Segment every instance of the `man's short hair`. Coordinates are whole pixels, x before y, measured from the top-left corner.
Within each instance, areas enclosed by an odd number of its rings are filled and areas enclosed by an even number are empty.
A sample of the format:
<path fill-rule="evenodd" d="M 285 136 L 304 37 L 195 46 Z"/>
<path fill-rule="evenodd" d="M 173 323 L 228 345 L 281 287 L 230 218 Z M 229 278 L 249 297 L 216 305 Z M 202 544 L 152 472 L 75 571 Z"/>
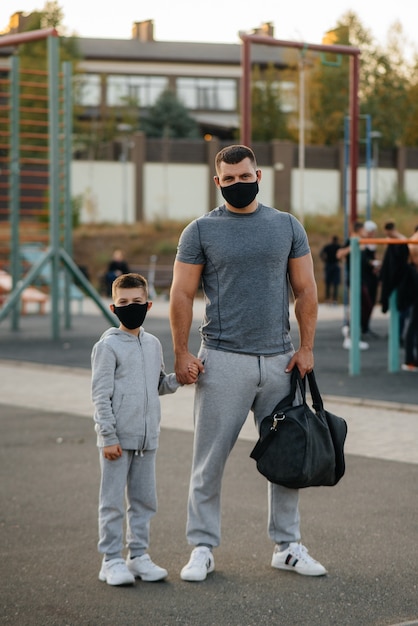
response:
<path fill-rule="evenodd" d="M 132 273 L 123 274 L 117 277 L 112 284 L 112 296 L 114 300 L 116 297 L 116 291 L 119 289 L 142 288 L 145 292 L 147 298 L 148 296 L 148 283 L 145 277 L 137 273 L 130 272 Z"/>
<path fill-rule="evenodd" d="M 245 158 L 249 158 L 255 169 L 257 169 L 257 164 L 255 155 L 251 148 L 244 145 L 233 145 L 222 148 L 217 154 L 215 158 L 215 167 L 217 172 L 219 171 L 219 167 L 222 162 L 229 164 L 235 164 L 239 163 L 245 159 Z"/>
<path fill-rule="evenodd" d="M 396 225 L 394 221 L 387 221 L 384 226 L 384 230 L 394 230 Z"/>

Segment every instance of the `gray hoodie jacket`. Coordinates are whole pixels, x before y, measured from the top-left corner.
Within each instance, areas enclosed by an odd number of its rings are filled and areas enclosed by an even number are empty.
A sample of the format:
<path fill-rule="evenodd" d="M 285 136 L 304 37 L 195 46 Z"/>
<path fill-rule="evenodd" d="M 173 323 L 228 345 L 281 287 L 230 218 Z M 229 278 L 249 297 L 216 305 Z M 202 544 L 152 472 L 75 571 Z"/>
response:
<path fill-rule="evenodd" d="M 181 386 L 177 381 L 175 374 L 165 374 L 161 342 L 154 336 L 148 333 L 141 327 L 139 337 L 115 328 L 106 330 L 93 348 L 91 357 L 92 367 L 92 399 L 95 407 L 94 414 L 95 428 L 97 435 L 97 443 L 98 447 L 120 444 L 123 449 L 132 450 L 156 449 L 158 445 L 161 413 L 159 395 L 175 392 Z"/>

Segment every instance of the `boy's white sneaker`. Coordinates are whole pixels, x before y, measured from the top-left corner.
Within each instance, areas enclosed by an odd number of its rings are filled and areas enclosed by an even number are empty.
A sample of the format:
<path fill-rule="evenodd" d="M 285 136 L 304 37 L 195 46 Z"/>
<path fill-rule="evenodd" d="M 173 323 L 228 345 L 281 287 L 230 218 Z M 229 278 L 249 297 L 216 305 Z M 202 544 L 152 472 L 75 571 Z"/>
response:
<path fill-rule="evenodd" d="M 205 546 L 198 546 L 192 551 L 189 562 L 182 568 L 180 576 L 182 580 L 193 582 L 204 581 L 209 573 L 213 572 L 215 567 L 214 559 L 211 549 Z"/>
<path fill-rule="evenodd" d="M 274 551 L 271 564 L 274 568 L 293 571 L 299 574 L 310 576 L 319 576 L 327 574 L 327 570 L 317 561 L 310 556 L 307 549 L 301 543 L 292 542 L 287 549 L 280 551 L 280 547 L 276 544 Z"/>
<path fill-rule="evenodd" d="M 103 560 L 100 572 L 99 573 L 99 580 L 110 585 L 129 585 L 134 584 L 135 578 L 128 569 L 123 558 L 117 558 L 107 561 Z"/>
<path fill-rule="evenodd" d="M 146 582 L 153 582 L 165 579 L 168 575 L 167 570 L 157 565 L 153 562 L 148 553 L 133 559 L 128 558 L 126 562 L 128 568 L 130 572 L 135 578 L 139 578 Z"/>

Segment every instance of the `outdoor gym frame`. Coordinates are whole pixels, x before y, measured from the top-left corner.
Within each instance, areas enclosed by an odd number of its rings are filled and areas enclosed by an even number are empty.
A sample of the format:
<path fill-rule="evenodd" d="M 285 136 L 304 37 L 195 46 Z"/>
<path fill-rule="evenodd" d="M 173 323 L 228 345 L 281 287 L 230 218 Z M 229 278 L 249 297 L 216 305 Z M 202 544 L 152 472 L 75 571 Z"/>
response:
<path fill-rule="evenodd" d="M 242 41 L 242 57 L 241 62 L 243 71 L 241 100 L 242 106 L 241 141 L 244 145 L 250 145 L 251 139 L 251 45 L 256 44 L 286 48 L 296 48 L 305 52 L 309 50 L 349 56 L 351 61 L 350 68 L 350 141 L 349 160 L 351 168 L 350 175 L 350 221 L 352 225 L 357 220 L 357 173 L 359 158 L 359 141 L 358 137 L 359 117 L 359 100 L 358 96 L 359 86 L 359 57 L 361 53 L 359 48 L 341 45 L 310 44 L 301 42 L 277 40 L 272 37 L 263 35 L 251 35 L 240 33 L 240 37 Z"/>
<path fill-rule="evenodd" d="M 70 185 L 70 170 L 72 123 L 71 66 L 69 62 L 64 63 L 61 76 L 59 71 L 59 42 L 57 30 L 50 28 L 0 37 L 0 46 L 16 46 L 24 43 L 42 40 L 47 40 L 48 135 L 48 158 L 49 247 L 25 275 L 21 278 L 19 249 L 20 159 L 19 129 L 20 121 L 19 86 L 19 55 L 12 55 L 10 72 L 11 80 L 9 102 L 8 106 L 10 123 L 10 144 L 8 169 L 10 193 L 11 250 L 12 290 L 5 304 L 0 310 L 0 323 L 10 312 L 12 316 L 12 329 L 17 331 L 20 313 L 19 302 L 25 288 L 30 286 L 33 280 L 38 277 L 45 266 L 49 264 L 51 268 L 51 339 L 58 339 L 60 335 L 60 300 L 63 300 L 64 319 L 66 328 L 71 328 L 70 293 L 71 277 L 79 282 L 88 296 L 93 300 L 104 315 L 115 326 L 117 321 L 102 301 L 99 295 L 72 259 L 72 225 Z M 64 239 L 62 247 L 60 237 L 60 204 L 63 208 Z M 60 111 L 60 75 L 62 80 L 64 106 Z M 62 266 L 64 270 L 64 285 L 60 287 L 60 272 Z M 60 193 L 63 189 L 63 202 L 60 203 Z M 60 130 L 60 112 L 62 116 L 62 130 Z M 60 155 L 60 138 L 63 146 Z"/>

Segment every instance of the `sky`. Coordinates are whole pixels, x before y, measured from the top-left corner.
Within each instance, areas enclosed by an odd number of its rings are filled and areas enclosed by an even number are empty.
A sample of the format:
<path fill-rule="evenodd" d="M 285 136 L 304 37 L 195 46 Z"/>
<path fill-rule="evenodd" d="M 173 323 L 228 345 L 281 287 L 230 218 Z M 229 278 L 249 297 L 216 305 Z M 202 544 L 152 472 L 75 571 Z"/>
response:
<path fill-rule="evenodd" d="M 338 20 L 349 10 L 354 11 L 363 25 L 380 44 L 386 45 L 388 28 L 399 20 L 407 43 L 418 49 L 418 0 L 398 0 L 394 2 L 380 2 L 377 8 L 375 2 L 364 0 L 318 0 L 309 3 L 305 0 L 290 0 L 285 3 L 278 0 L 261 0 L 253 3 L 240 0 L 209 0 L 205 3 L 191 0 L 154 0 L 150 3 L 136 0 L 117 0 L 116 5 L 84 0 L 57 0 L 64 13 L 63 25 L 67 28 L 67 34 L 76 34 L 83 37 L 118 38 L 130 39 L 132 23 L 150 19 L 154 21 L 154 38 L 158 41 L 186 41 L 239 43 L 238 31 L 250 31 L 266 22 L 273 22 L 275 39 L 313 43 L 320 43 L 325 32 L 335 27 Z M 29 12 L 43 9 L 46 0 L 0 0 L 0 31 L 6 27 L 10 17 L 15 11 Z"/>

